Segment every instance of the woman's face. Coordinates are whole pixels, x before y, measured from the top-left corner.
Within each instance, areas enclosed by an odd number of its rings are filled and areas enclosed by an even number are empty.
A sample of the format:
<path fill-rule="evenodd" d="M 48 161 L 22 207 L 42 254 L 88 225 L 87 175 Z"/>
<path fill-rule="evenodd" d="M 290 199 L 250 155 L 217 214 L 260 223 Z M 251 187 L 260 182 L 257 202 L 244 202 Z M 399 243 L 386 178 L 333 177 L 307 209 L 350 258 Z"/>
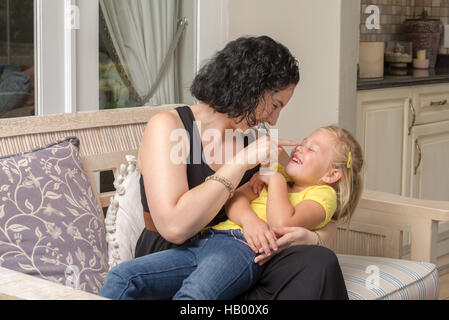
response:
<path fill-rule="evenodd" d="M 276 125 L 281 111 L 283 107 L 287 105 L 294 93 L 296 87 L 295 85 L 291 85 L 286 88 L 277 92 L 273 92 L 273 91 L 265 93 L 263 97 L 256 108 L 255 113 L 257 125 L 263 122 L 265 122 L 272 126 Z M 246 128 L 240 128 L 245 131 L 251 128 L 245 121 L 240 124 Z"/>
<path fill-rule="evenodd" d="M 275 92 L 270 92 L 266 93 L 259 103 L 256 109 L 256 118 L 258 123 L 265 122 L 272 126 L 276 125 L 281 111 L 283 107 L 287 105 L 293 95 L 296 85 L 291 85 L 285 89 Z"/>

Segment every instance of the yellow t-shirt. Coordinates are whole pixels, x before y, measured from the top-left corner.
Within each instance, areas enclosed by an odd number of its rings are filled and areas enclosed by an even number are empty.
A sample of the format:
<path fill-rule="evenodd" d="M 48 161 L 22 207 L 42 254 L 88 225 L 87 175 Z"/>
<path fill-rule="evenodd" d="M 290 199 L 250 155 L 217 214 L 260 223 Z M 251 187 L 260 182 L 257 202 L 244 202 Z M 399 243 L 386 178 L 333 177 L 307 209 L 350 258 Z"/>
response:
<path fill-rule="evenodd" d="M 316 230 L 323 228 L 326 224 L 330 222 L 337 208 L 337 196 L 335 191 L 332 187 L 325 185 L 318 185 L 316 186 L 312 186 L 298 193 L 289 193 L 288 196 L 291 204 L 294 206 L 305 200 L 312 200 L 320 204 L 324 208 L 326 215 L 326 219 L 313 229 Z M 251 201 L 250 206 L 259 218 L 267 222 L 266 210 L 268 197 L 268 191 L 265 186 L 257 199 Z M 221 230 L 228 230 L 241 229 L 243 228 L 229 219 L 221 223 L 211 227 L 212 229 Z M 279 165 L 279 170 L 285 177 L 286 175 L 281 165 Z"/>

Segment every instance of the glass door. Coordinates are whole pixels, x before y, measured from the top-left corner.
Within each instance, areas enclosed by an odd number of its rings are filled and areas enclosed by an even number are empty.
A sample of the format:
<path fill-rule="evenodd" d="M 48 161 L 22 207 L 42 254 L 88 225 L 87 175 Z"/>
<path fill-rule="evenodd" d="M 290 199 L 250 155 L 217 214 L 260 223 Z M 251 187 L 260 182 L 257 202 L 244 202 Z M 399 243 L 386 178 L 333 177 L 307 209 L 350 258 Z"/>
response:
<path fill-rule="evenodd" d="M 100 109 L 107 109 L 154 105 L 183 103 L 188 104 L 194 103 L 188 91 L 196 69 L 196 48 L 195 29 L 197 0 L 143 0 L 133 1 L 99 0 L 99 102 Z"/>
<path fill-rule="evenodd" d="M 34 59 L 34 0 L 0 0 L 0 118 L 8 118 L 26 116 L 30 116 L 35 114 L 35 95 L 34 80 L 35 76 Z"/>
<path fill-rule="evenodd" d="M 190 86 L 196 71 L 196 32 L 197 0 L 138 0 L 134 1 L 112 0 L 99 0 L 98 26 L 99 30 L 99 109 L 109 109 L 135 107 L 166 104 L 193 104 L 193 99 L 190 94 Z M 114 179 L 113 172 L 100 172 L 100 192 L 109 192 L 114 190 L 113 183 Z"/>

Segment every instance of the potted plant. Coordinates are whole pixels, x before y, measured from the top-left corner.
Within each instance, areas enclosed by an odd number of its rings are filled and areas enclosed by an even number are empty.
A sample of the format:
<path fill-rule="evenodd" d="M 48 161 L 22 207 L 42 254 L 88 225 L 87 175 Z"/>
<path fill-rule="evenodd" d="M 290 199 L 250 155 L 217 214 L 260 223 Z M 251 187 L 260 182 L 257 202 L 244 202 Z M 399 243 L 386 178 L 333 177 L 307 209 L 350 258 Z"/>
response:
<path fill-rule="evenodd" d="M 429 18 L 429 12 L 424 8 L 418 18 L 408 19 L 405 20 L 405 31 L 409 39 L 407 39 L 413 43 L 413 54 L 415 58 L 418 50 L 426 50 L 426 54 L 429 61 L 429 67 L 434 69 L 439 49 L 441 29 L 441 22 L 439 19 Z"/>

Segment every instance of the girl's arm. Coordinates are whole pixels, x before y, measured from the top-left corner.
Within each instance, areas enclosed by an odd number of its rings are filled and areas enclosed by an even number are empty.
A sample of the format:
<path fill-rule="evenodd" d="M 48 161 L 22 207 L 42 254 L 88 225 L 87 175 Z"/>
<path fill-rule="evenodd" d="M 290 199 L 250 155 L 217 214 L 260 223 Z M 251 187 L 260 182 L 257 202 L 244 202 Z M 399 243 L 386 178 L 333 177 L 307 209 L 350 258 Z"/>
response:
<path fill-rule="evenodd" d="M 303 227 L 311 230 L 317 226 L 327 217 L 324 209 L 321 205 L 314 201 L 308 200 L 303 201 L 294 207 L 290 202 L 288 196 L 288 190 L 287 183 L 282 175 L 277 173 L 267 177 L 268 187 L 267 216 L 268 222 L 272 227 Z"/>
<path fill-rule="evenodd" d="M 242 227 L 244 236 L 248 244 L 254 252 L 259 253 L 260 250 L 270 256 L 272 248 L 275 252 L 278 248 L 276 236 L 268 224 L 257 216 L 250 206 L 250 202 L 259 196 L 252 191 L 251 182 L 250 181 L 237 190 L 233 198 L 226 204 L 226 210 L 228 218 Z"/>

